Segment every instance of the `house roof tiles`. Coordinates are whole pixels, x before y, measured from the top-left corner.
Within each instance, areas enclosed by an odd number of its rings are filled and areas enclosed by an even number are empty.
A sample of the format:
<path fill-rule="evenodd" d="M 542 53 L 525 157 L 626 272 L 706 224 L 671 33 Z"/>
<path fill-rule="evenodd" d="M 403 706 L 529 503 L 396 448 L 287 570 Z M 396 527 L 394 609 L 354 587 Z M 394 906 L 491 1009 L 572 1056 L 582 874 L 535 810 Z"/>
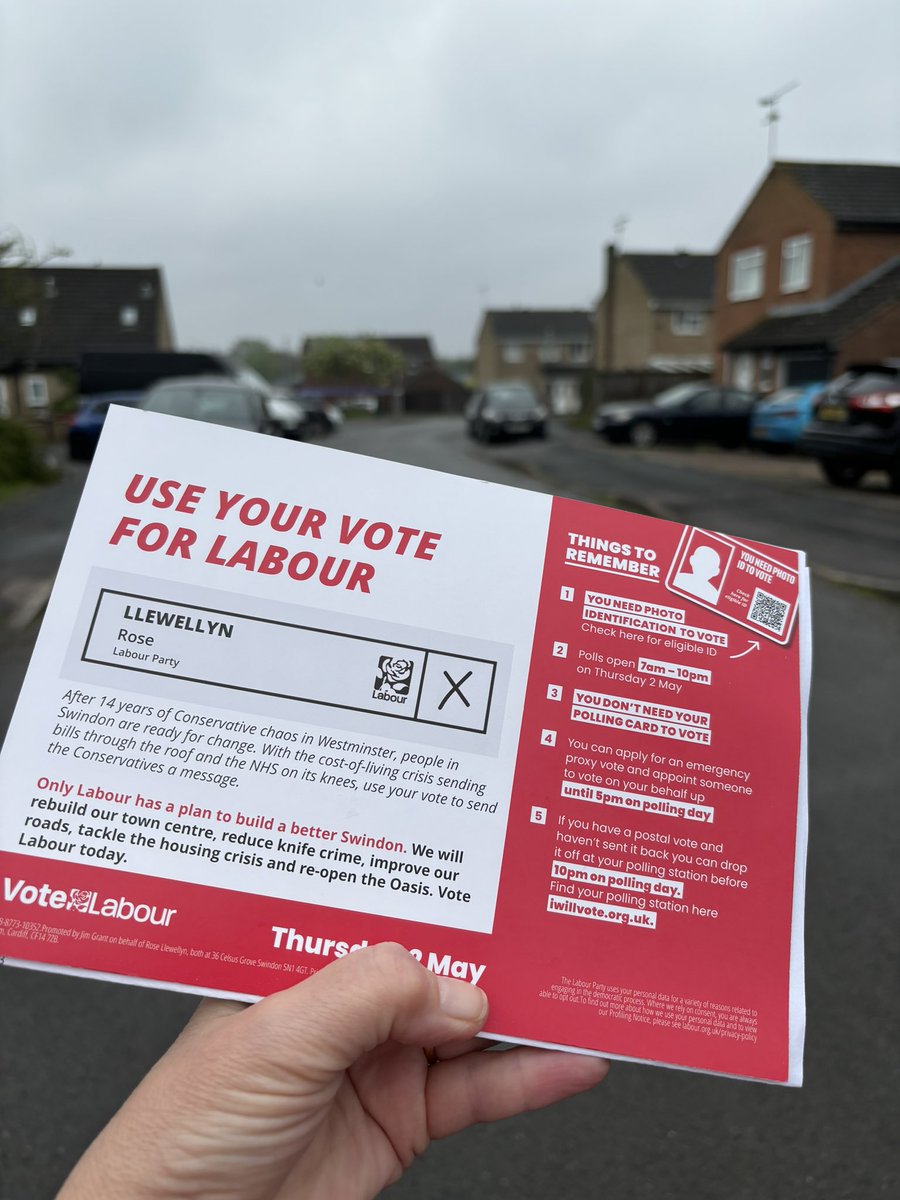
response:
<path fill-rule="evenodd" d="M 840 227 L 887 227 L 900 226 L 900 165 L 780 161 L 775 164 L 773 170 L 789 173 L 805 191 L 833 217 Z"/>
<path fill-rule="evenodd" d="M 668 308 L 676 306 L 711 309 L 713 305 L 715 254 L 671 253 L 624 253 L 621 257 L 631 268 L 638 277 L 647 294 L 661 306 Z"/>
<path fill-rule="evenodd" d="M 536 310 L 522 309 L 488 310 L 485 314 L 485 323 L 490 325 L 495 336 L 500 340 L 544 341 L 589 342 L 593 335 L 592 316 L 589 310 Z"/>
<path fill-rule="evenodd" d="M 160 347 L 161 330 L 167 342 L 169 335 L 161 270 L 154 268 L 112 268 L 49 266 L 0 268 L 0 365 L 29 360 L 46 364 L 77 364 L 83 351 L 155 350 Z M 33 309 L 34 323 L 22 324 L 22 310 Z M 124 310 L 133 310 L 125 319 Z"/>

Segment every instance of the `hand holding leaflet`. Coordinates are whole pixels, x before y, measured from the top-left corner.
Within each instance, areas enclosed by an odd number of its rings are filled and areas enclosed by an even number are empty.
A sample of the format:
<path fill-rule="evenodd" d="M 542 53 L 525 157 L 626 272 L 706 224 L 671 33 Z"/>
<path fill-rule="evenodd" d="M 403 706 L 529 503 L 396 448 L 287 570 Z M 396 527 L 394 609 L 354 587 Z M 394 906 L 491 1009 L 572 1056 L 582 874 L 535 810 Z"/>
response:
<path fill-rule="evenodd" d="M 522 1047 L 500 1054 L 483 1052 L 488 1043 L 471 1039 L 483 1026 L 488 1011 L 485 993 L 458 980 L 440 980 L 413 961 L 400 946 L 384 944 L 349 956 L 306 981 L 246 1009 L 230 1001 L 205 1001 L 173 1047 L 142 1083 L 83 1158 L 60 1193 L 59 1200 L 103 1200 L 108 1197 L 148 1200 L 175 1195 L 202 1195 L 239 1200 L 370 1199 L 394 1182 L 429 1143 L 479 1122 L 492 1121 L 543 1106 L 597 1084 L 608 1070 L 604 1060 Z"/>

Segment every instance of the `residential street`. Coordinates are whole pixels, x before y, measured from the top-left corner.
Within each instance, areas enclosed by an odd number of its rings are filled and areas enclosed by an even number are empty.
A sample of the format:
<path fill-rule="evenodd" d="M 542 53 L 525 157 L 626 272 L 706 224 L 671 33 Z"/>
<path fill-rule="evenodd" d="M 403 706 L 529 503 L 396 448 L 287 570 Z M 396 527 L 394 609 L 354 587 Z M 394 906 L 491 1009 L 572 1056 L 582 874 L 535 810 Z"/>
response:
<path fill-rule="evenodd" d="M 740 452 L 610 448 L 592 434 L 555 427 L 547 439 L 485 447 L 468 441 L 459 417 L 347 422 L 326 446 L 603 503 L 615 503 L 734 534 L 807 550 L 813 570 L 814 657 L 810 728 L 810 851 L 807 899 L 807 1037 L 805 1086 L 795 1090 L 617 1062 L 601 1089 L 546 1111 L 468 1132 L 434 1147 L 389 1195 L 425 1200 L 463 1196 L 617 1200 L 874 1200 L 900 1191 L 895 1111 L 900 1072 L 896 933 L 900 907 L 896 883 L 900 836 L 895 773 L 900 726 L 896 665 L 900 658 L 900 500 L 875 479 L 853 492 L 826 486 L 812 463 Z M 0 1200 L 41 1200 L 51 1197 L 80 1151 L 181 1027 L 196 1002 L 190 997 L 12 969 L 0 973 Z M 0 729 L 5 730 L 39 622 L 29 621 L 56 569 L 86 469 L 67 465 L 62 482 L 0 504 Z"/>

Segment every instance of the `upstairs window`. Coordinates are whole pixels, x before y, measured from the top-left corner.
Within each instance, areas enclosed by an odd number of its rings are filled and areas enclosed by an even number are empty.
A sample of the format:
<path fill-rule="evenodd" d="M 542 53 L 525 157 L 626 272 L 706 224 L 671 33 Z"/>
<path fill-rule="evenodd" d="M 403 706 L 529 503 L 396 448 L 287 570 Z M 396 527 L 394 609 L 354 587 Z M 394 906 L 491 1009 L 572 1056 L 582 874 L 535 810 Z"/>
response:
<path fill-rule="evenodd" d="M 119 319 L 120 325 L 126 328 L 132 328 L 136 326 L 138 322 L 138 311 L 136 307 L 128 305 L 121 308 L 119 314 Z"/>
<path fill-rule="evenodd" d="M 813 238 L 805 234 L 784 239 L 782 243 L 780 286 L 782 293 L 794 293 L 809 289 L 811 277 L 812 247 Z"/>
<path fill-rule="evenodd" d="M 516 364 L 524 362 L 524 347 L 516 343 L 508 343 L 503 346 L 502 355 L 504 362 L 511 364 Z"/>
<path fill-rule="evenodd" d="M 569 361 L 573 363 L 580 364 L 587 363 L 590 358 L 590 345 L 587 343 L 573 343 L 569 349 Z"/>
<path fill-rule="evenodd" d="M 728 299 L 732 301 L 741 301 L 759 298 L 763 293 L 765 258 L 765 251 L 759 247 L 733 253 L 729 262 L 728 285 Z"/>
<path fill-rule="evenodd" d="M 540 346 L 538 350 L 538 358 L 541 363 L 550 364 L 560 362 L 562 357 L 561 347 L 555 344 L 551 344 L 547 343 Z"/>
<path fill-rule="evenodd" d="M 673 335 L 684 336 L 695 336 L 702 335 L 706 329 L 706 317 L 703 312 L 691 311 L 678 311 L 671 314 L 671 331 Z"/>

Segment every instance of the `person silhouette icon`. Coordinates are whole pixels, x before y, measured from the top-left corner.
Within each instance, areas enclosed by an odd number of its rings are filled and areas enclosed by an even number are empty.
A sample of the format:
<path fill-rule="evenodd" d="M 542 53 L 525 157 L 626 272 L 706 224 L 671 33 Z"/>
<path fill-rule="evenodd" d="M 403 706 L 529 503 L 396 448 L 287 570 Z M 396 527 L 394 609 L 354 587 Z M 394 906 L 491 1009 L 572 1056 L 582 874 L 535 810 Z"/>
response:
<path fill-rule="evenodd" d="M 690 571 L 683 570 L 675 577 L 674 586 L 690 593 L 701 599 L 714 603 L 718 600 L 719 589 L 711 582 L 721 571 L 721 561 L 719 553 L 710 545 L 700 545 L 694 550 L 689 559 Z"/>

